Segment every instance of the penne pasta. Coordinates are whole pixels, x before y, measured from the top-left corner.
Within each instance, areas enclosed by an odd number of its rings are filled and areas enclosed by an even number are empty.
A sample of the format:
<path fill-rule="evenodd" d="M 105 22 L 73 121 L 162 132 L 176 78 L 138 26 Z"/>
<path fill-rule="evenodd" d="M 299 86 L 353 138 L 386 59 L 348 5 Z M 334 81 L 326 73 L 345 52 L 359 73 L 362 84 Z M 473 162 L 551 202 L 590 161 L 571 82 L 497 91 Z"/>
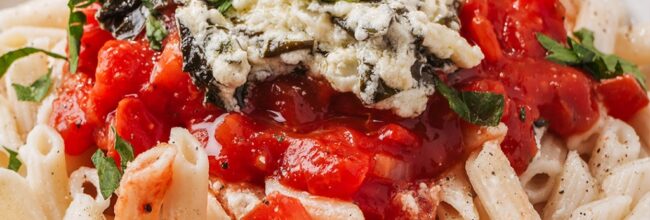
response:
<path fill-rule="evenodd" d="M 527 195 L 531 203 L 535 204 L 543 202 L 547 200 L 562 170 L 562 167 L 566 158 L 566 149 L 563 143 L 556 137 L 550 134 L 547 134 L 542 137 L 540 150 L 538 154 L 529 165 L 526 171 L 519 176 L 519 180 Z"/>
<path fill-rule="evenodd" d="M 81 167 L 72 173 L 70 177 L 70 194 L 72 197 L 72 201 L 70 205 L 66 210 L 63 220 L 80 220 L 84 219 L 91 220 L 98 220 L 105 219 L 103 212 L 110 206 L 110 198 L 104 199 L 102 195 L 99 192 L 99 177 L 96 169 Z M 94 198 L 90 195 L 85 193 L 84 183 L 89 183 L 95 190 L 96 194 Z"/>
<path fill-rule="evenodd" d="M 559 176 L 556 184 L 551 192 L 550 196 L 543 211 L 543 220 L 561 220 L 569 218 L 573 210 L 582 205 L 592 201 L 597 198 L 597 181 L 590 175 L 587 165 L 580 157 L 576 151 L 570 151 L 563 166 L 564 168 Z"/>
<path fill-rule="evenodd" d="M 650 158 L 646 158 L 637 160 L 618 167 L 612 170 L 610 174 L 602 181 L 602 193 L 604 197 L 621 196 L 628 196 L 632 198 L 633 203 L 639 200 L 641 196 L 650 191 Z"/>
<path fill-rule="evenodd" d="M 20 219 L 43 220 L 48 219 L 45 212 L 40 205 L 42 197 L 40 198 L 34 193 L 26 180 L 15 172 L 4 168 L 0 168 L 0 194 L 0 219 Z"/>
<path fill-rule="evenodd" d="M 614 168 L 634 160 L 637 159 L 640 151 L 640 145 L 639 138 L 632 127 L 621 121 L 613 118 L 608 118 L 603 126 L 589 160 L 589 167 L 592 174 L 598 181 L 602 181 Z"/>
<path fill-rule="evenodd" d="M 478 212 L 474 203 L 473 198 L 474 193 L 465 173 L 461 166 L 457 166 L 445 175 L 440 178 L 439 183 L 442 189 L 441 194 L 441 206 L 438 207 L 438 217 L 442 219 L 457 219 L 478 220 L 479 218 Z"/>
<path fill-rule="evenodd" d="M 466 163 L 465 168 L 470 181 L 474 189 L 484 208 L 491 219 L 541 219 L 528 200 L 526 195 L 517 178 L 516 174 L 496 141 L 488 141 L 483 145 L 483 149 L 471 154 Z"/>
<path fill-rule="evenodd" d="M 599 220 L 622 219 L 629 211 L 631 202 L 631 198 L 627 196 L 614 196 L 592 202 L 579 207 L 573 211 L 569 218 L 569 219 L 574 220 Z"/>
<path fill-rule="evenodd" d="M 171 178 L 171 183 L 168 189 L 163 202 L 165 208 L 162 211 L 161 219 L 206 219 L 207 212 L 208 196 L 208 163 L 207 156 L 203 148 L 196 138 L 189 133 L 186 129 L 180 128 L 173 128 L 171 132 L 170 143 L 175 148 L 177 153 L 172 166 L 173 174 Z"/>
<path fill-rule="evenodd" d="M 68 193 L 69 185 L 64 152 L 64 145 L 63 140 L 59 134 L 53 129 L 44 125 L 37 125 L 29 134 L 27 138 L 26 145 L 20 148 L 19 153 L 26 167 L 27 174 L 26 178 L 30 187 L 39 201 L 46 216 L 50 219 L 61 219 L 64 215 L 71 198 Z"/>
<path fill-rule="evenodd" d="M 173 173 L 173 166 L 176 153 L 176 148 L 167 144 L 162 144 L 141 154 L 131 163 L 127 167 L 121 180 L 118 190 L 118 198 L 114 208 L 115 212 L 115 219 L 159 219 L 161 215 L 163 202 L 170 185 Z"/>
<path fill-rule="evenodd" d="M 625 220 L 640 220 L 647 219 L 650 214 L 650 193 L 645 193 L 645 195 L 637 202 L 632 210 L 625 218 Z"/>

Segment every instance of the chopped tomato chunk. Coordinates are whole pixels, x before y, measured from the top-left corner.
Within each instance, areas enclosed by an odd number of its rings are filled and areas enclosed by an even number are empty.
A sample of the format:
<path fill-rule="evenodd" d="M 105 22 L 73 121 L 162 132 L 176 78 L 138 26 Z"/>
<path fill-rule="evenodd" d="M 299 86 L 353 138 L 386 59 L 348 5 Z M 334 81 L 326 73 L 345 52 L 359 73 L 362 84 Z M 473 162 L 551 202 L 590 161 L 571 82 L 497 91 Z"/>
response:
<path fill-rule="evenodd" d="M 277 192 L 268 195 L 267 197 L 252 210 L 244 216 L 243 215 L 242 220 L 310 220 L 311 217 L 299 200 L 291 197 L 285 196 Z"/>
<path fill-rule="evenodd" d="M 597 91 L 600 95 L 605 106 L 608 110 L 609 115 L 622 120 L 627 120 L 634 116 L 636 112 L 648 105 L 649 101 L 646 93 L 632 75 L 623 75 L 615 78 L 604 80 L 597 86 Z"/>
<path fill-rule="evenodd" d="M 93 131 L 97 128 L 99 122 L 89 106 L 88 98 L 88 94 L 94 80 L 85 74 L 66 74 L 66 80 L 64 80 L 59 92 L 60 95 L 54 100 L 53 105 L 52 114 L 50 120 L 50 124 L 60 133 L 64 140 L 66 153 L 72 155 L 77 155 L 82 153 L 88 149 L 93 145 L 92 138 Z"/>
<path fill-rule="evenodd" d="M 95 72 L 98 60 L 98 52 L 107 41 L 114 39 L 111 34 L 111 33 L 101 29 L 99 24 L 94 16 L 101 6 L 98 4 L 92 4 L 91 6 L 87 7 L 82 10 L 86 17 L 86 22 L 83 28 L 84 32 L 81 39 L 80 44 L 78 72 L 86 73 L 94 77 Z"/>
<path fill-rule="evenodd" d="M 349 198 L 357 191 L 368 173 L 369 167 L 369 156 L 358 148 L 361 146 L 369 143 L 363 135 L 348 129 L 341 128 L 333 130 L 311 134 L 311 138 L 291 140 L 291 144 L 286 151 L 280 170 L 282 182 L 300 189 L 305 189 L 314 194 L 342 198 Z"/>
<path fill-rule="evenodd" d="M 116 108 L 119 101 L 127 95 L 137 93 L 149 79 L 153 65 L 152 60 L 154 53 L 150 50 L 148 45 L 142 43 L 118 40 L 114 40 L 106 43 L 99 52 L 99 62 L 96 74 L 96 82 L 90 94 L 92 100 L 95 104 L 96 112 L 100 115 L 104 116 L 112 110 Z"/>
<path fill-rule="evenodd" d="M 131 144 L 136 155 L 145 151 L 154 146 L 159 142 L 166 141 L 169 136 L 170 127 L 166 126 L 160 120 L 150 113 L 142 101 L 136 98 L 124 98 L 118 105 L 115 115 L 115 128 L 120 137 L 121 137 Z M 109 146 L 109 153 L 111 148 Z"/>

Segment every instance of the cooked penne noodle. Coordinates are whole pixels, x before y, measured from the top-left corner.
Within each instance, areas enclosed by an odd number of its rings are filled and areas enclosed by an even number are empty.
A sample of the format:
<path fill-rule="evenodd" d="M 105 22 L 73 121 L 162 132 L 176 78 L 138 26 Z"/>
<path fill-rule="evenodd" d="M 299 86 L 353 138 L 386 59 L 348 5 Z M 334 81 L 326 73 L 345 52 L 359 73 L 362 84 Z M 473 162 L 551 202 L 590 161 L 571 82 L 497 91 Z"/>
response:
<path fill-rule="evenodd" d="M 82 167 L 74 171 L 70 176 L 70 194 L 72 197 L 72 201 L 65 213 L 64 220 L 83 219 L 99 219 L 97 220 L 105 219 L 104 212 L 110 205 L 110 198 L 104 199 L 99 190 L 99 177 L 96 169 Z M 95 190 L 96 194 L 94 198 L 90 195 L 85 193 L 84 183 L 90 183 Z"/>
<path fill-rule="evenodd" d="M 602 185 L 603 196 L 607 197 L 618 196 L 628 196 L 632 198 L 633 203 L 639 200 L 641 196 L 650 191 L 650 158 L 643 158 L 618 167 L 612 170 L 610 175 L 609 175 L 603 180 Z"/>
<path fill-rule="evenodd" d="M 170 143 L 176 150 L 176 156 L 173 163 L 173 174 L 171 178 L 171 183 L 168 189 L 163 202 L 165 208 L 162 211 L 161 218 L 166 219 L 206 219 L 208 196 L 208 162 L 206 153 L 200 143 L 186 129 L 180 128 L 173 128 L 171 132 Z"/>
<path fill-rule="evenodd" d="M 575 220 L 599 220 L 622 219 L 629 212 L 631 203 L 631 198 L 627 196 L 614 196 L 592 202 L 581 206 L 574 210 L 568 219 Z"/>
<path fill-rule="evenodd" d="M 438 217 L 442 219 L 462 219 L 477 220 L 479 219 L 478 212 L 474 203 L 473 198 L 474 193 L 465 173 L 462 166 L 457 166 L 440 178 L 439 183 L 442 187 L 441 198 L 441 206 L 438 207 Z"/>
<path fill-rule="evenodd" d="M 587 165 L 580 157 L 576 151 L 570 151 L 563 166 L 563 170 L 559 176 L 556 184 L 551 193 L 543 212 L 543 220 L 559 220 L 568 218 L 573 210 L 582 205 L 592 201 L 597 198 L 597 181 L 590 175 Z"/>
<path fill-rule="evenodd" d="M 45 198 L 39 197 L 34 193 L 26 180 L 14 171 L 3 168 L 0 168 L 0 194 L 0 219 L 22 219 L 45 220 L 49 218 L 46 215 L 46 211 L 42 209 L 41 203 L 43 199 L 47 199 Z"/>
<path fill-rule="evenodd" d="M 592 174 L 600 183 L 614 168 L 634 160 L 637 159 L 640 151 L 640 145 L 639 138 L 632 127 L 621 121 L 613 118 L 608 118 L 605 122 L 589 159 L 589 167 Z"/>
<path fill-rule="evenodd" d="M 637 202 L 632 210 L 625 218 L 625 220 L 640 220 L 647 219 L 650 214 L 650 193 L 645 193 L 645 195 Z"/>
<path fill-rule="evenodd" d="M 491 219 L 540 219 L 539 215 L 534 209 L 528 200 L 525 192 L 521 186 L 513 169 L 509 164 L 509 162 L 501 150 L 497 141 L 488 141 L 483 146 L 482 150 L 472 153 L 468 159 L 465 167 L 470 181 L 476 193 L 487 213 Z"/>
<path fill-rule="evenodd" d="M 67 207 L 71 199 L 68 192 L 69 186 L 69 180 L 66 167 L 64 151 L 64 142 L 60 135 L 53 129 L 44 125 L 37 125 L 29 134 L 27 138 L 26 145 L 20 148 L 19 153 L 26 167 L 27 174 L 26 178 L 29 185 L 39 200 L 48 219 L 61 219 L 64 215 Z"/>
<path fill-rule="evenodd" d="M 547 200 L 562 170 L 562 167 L 566 158 L 566 148 L 562 142 L 556 137 L 550 134 L 543 135 L 541 142 L 541 147 L 539 153 L 529 165 L 526 171 L 519 176 L 519 179 L 531 203 L 536 204 Z"/>
<path fill-rule="evenodd" d="M 163 202 L 172 180 L 174 159 L 175 159 L 177 151 L 175 147 L 168 144 L 161 144 L 141 154 L 131 163 L 127 167 L 121 180 L 118 190 L 118 198 L 114 208 L 115 212 L 115 219 L 159 219 L 161 216 Z"/>

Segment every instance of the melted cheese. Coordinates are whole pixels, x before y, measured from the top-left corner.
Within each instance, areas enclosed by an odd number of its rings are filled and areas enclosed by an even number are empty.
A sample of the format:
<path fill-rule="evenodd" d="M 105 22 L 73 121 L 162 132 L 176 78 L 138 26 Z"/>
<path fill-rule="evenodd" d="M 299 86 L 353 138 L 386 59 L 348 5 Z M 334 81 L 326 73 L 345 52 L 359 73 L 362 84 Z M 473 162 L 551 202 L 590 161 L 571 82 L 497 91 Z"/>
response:
<path fill-rule="evenodd" d="M 292 73 L 299 69 L 309 68 L 309 74 L 326 79 L 339 92 L 353 92 L 368 106 L 381 109 L 391 109 L 401 117 L 414 117 L 422 113 L 426 107 L 427 97 L 434 93 L 433 84 L 415 78 L 411 70 L 415 64 L 429 60 L 443 60 L 444 65 L 435 67 L 436 71 L 453 72 L 457 67 L 469 68 L 479 64 L 483 56 L 479 48 L 471 45 L 458 33 L 459 25 L 456 18 L 455 0 L 386 0 L 368 3 L 341 1 L 326 3 L 315 0 L 309 1 L 275 0 L 232 0 L 233 8 L 223 15 L 201 0 L 186 0 L 176 13 L 177 19 L 191 31 L 195 41 L 205 52 L 205 58 L 220 89 L 220 96 L 229 110 L 238 110 L 233 96 L 235 89 L 249 82 L 261 81 L 279 75 Z M 271 46 L 278 43 L 299 42 L 313 42 L 313 48 L 284 51 L 280 55 L 268 56 Z"/>

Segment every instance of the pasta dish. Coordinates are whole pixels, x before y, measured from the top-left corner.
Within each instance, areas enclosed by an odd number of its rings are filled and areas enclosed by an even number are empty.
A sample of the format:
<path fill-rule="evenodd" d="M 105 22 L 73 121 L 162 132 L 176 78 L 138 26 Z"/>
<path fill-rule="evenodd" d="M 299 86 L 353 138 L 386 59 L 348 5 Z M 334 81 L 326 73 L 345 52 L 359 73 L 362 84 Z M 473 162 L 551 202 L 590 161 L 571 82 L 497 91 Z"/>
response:
<path fill-rule="evenodd" d="M 485 219 L 650 219 L 650 112 L 646 75 L 650 74 L 650 2 L 642 0 L 97 0 L 29 0 L 15 4 L 0 2 L 0 219 L 324 219 L 463 219 L 470 220 Z"/>

